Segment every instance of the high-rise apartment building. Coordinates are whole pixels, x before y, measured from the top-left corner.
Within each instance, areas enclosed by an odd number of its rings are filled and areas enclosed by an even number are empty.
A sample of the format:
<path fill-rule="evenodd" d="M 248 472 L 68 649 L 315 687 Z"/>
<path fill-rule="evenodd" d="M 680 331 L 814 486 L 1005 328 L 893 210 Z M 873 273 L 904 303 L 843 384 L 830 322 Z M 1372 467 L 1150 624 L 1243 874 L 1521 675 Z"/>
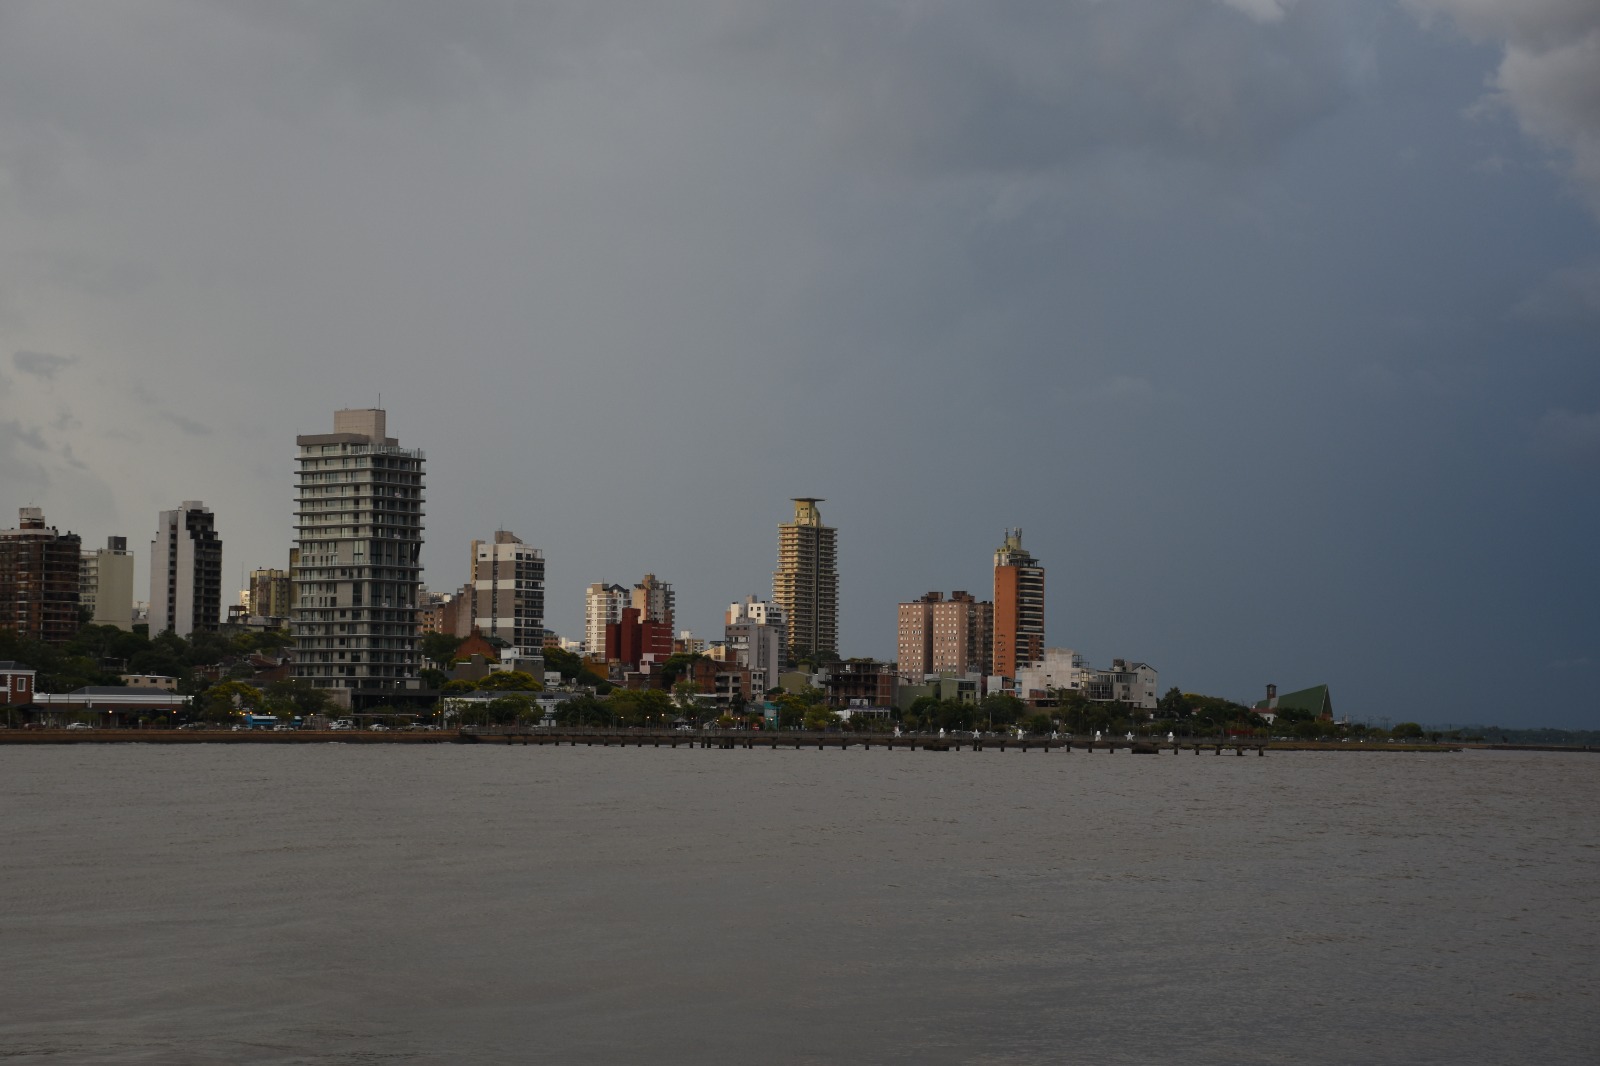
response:
<path fill-rule="evenodd" d="M 19 528 L 0 531 L 0 629 L 11 630 L 23 637 L 59 644 L 71 639 L 79 627 L 79 592 L 82 538 L 72 533 L 60 534 L 54 527 L 47 527 L 41 509 L 27 506 L 19 510 Z"/>
<path fill-rule="evenodd" d="M 539 653 L 544 641 L 544 596 L 545 562 L 540 550 L 527 545 L 512 532 L 496 531 L 492 542 L 472 540 L 472 625 L 486 637 L 500 639 L 530 655 Z"/>
<path fill-rule="evenodd" d="M 247 605 L 249 615 L 254 617 L 277 618 L 290 618 L 292 599 L 292 579 L 290 570 L 271 568 L 253 570 L 250 574 Z"/>
<path fill-rule="evenodd" d="M 423 537 L 423 451 L 402 449 L 397 439 L 386 436 L 386 412 L 380 408 L 335 411 L 333 433 L 298 436 L 296 523 L 299 557 L 291 573 L 296 603 L 291 622 L 297 645 L 293 674 L 318 687 L 332 689 L 340 702 L 365 706 L 418 684 L 418 597 Z"/>
<path fill-rule="evenodd" d="M 743 601 L 730 604 L 726 615 L 724 656 L 751 670 L 751 689 L 758 694 L 776 686 L 787 651 L 787 630 L 781 610 L 774 604 L 751 595 Z"/>
<path fill-rule="evenodd" d="M 898 670 L 905 676 L 919 678 L 924 675 L 945 673 L 963 676 L 973 673 L 989 675 L 993 664 L 994 626 L 994 603 L 978 601 L 969 593 L 957 589 L 947 601 L 940 592 L 930 592 L 918 600 L 900 604 L 898 610 Z"/>
<path fill-rule="evenodd" d="M 178 509 L 160 512 L 156 537 L 151 541 L 149 631 L 153 635 L 170 630 L 177 636 L 186 637 L 195 631 L 218 631 L 222 617 L 222 542 L 216 530 L 214 514 L 200 501 L 184 501 Z"/>
<path fill-rule="evenodd" d="M 779 525 L 779 563 L 773 577 L 773 600 L 782 612 L 788 628 L 788 656 L 809 652 L 825 660 L 838 657 L 838 606 L 837 529 L 823 525 L 817 505 L 821 498 L 794 498 L 795 510 L 793 522 Z"/>
<path fill-rule="evenodd" d="M 637 583 L 631 591 L 631 601 L 629 605 L 640 611 L 640 620 L 664 625 L 669 633 L 673 632 L 675 620 L 675 593 L 671 584 L 658 581 L 654 574 L 647 573 L 641 582 Z"/>
<path fill-rule="evenodd" d="M 1019 669 L 1039 663 L 1044 655 L 1044 618 L 1045 572 L 1036 558 L 1021 547 L 1022 529 L 1006 530 L 1003 544 L 995 553 L 993 674 L 1014 679 Z"/>
<path fill-rule="evenodd" d="M 98 625 L 113 625 L 126 631 L 131 630 L 133 622 L 134 561 L 125 537 L 108 536 L 106 548 L 82 551 L 80 567 L 80 609 L 87 614 L 91 623 Z"/>
<path fill-rule="evenodd" d="M 586 654 L 601 658 L 606 652 L 606 627 L 620 622 L 622 610 L 630 606 L 630 590 L 618 584 L 592 583 L 586 588 L 585 634 L 584 641 Z"/>

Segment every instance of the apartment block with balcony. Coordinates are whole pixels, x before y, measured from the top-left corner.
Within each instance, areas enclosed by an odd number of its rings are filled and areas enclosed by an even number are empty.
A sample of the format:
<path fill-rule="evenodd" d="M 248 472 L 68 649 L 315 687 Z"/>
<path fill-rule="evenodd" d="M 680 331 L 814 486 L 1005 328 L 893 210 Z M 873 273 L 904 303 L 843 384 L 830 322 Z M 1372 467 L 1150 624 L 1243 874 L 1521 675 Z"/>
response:
<path fill-rule="evenodd" d="M 820 659 L 835 659 L 838 655 L 838 627 L 839 583 L 837 565 L 837 529 L 823 524 L 817 505 L 822 498 L 794 498 L 794 517 L 792 522 L 780 524 L 778 569 L 773 574 L 773 601 L 782 612 L 788 628 L 788 656 L 791 660 L 799 653 L 808 653 Z"/>
<path fill-rule="evenodd" d="M 79 598 L 81 574 L 81 538 L 70 531 L 62 535 L 56 528 L 46 526 L 42 510 L 35 507 L 20 508 L 18 528 L 0 531 L 0 629 L 9 630 L 20 636 L 50 643 L 65 643 L 79 630 Z"/>
<path fill-rule="evenodd" d="M 1022 668 L 1041 661 L 1044 655 L 1045 627 L 1045 570 L 1034 556 L 1022 548 L 1022 529 L 1006 529 L 1003 544 L 994 554 L 994 611 L 993 674 L 1014 679 Z"/>
<path fill-rule="evenodd" d="M 979 601 L 969 593 L 956 589 L 947 601 L 941 592 L 929 592 L 918 600 L 899 604 L 898 610 L 898 664 L 903 676 L 917 680 L 929 675 L 946 674 L 961 676 L 972 674 L 988 675 L 992 666 L 994 635 L 994 603 Z"/>
<path fill-rule="evenodd" d="M 153 635 L 168 631 L 185 638 L 196 631 L 218 631 L 223 619 L 222 584 L 223 544 L 215 525 L 215 516 L 201 501 L 191 500 L 159 515 L 157 533 L 151 544 L 149 620 L 149 632 Z"/>
<path fill-rule="evenodd" d="M 381 702 L 418 687 L 418 603 L 424 523 L 424 452 L 401 447 L 397 439 L 386 436 L 386 412 L 378 408 L 335 411 L 333 433 L 297 436 L 296 527 L 299 555 L 291 575 L 296 602 L 291 627 L 296 639 L 295 677 L 331 691 L 342 704 L 360 706 Z"/>
<path fill-rule="evenodd" d="M 471 626 L 488 638 L 501 640 L 534 656 L 544 647 L 545 561 L 541 551 L 526 544 L 512 532 L 502 530 L 495 532 L 493 542 L 472 541 Z"/>

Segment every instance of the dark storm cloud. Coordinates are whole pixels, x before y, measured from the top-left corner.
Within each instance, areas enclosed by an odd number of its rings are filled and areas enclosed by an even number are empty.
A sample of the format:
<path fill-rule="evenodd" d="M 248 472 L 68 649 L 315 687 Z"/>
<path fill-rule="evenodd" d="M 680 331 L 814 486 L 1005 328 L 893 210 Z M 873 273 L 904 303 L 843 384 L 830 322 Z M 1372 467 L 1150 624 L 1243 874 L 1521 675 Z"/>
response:
<path fill-rule="evenodd" d="M 462 545 L 506 524 L 549 553 L 549 625 L 572 636 L 585 583 L 656 573 L 678 585 L 683 623 L 715 637 L 721 606 L 767 583 L 787 496 L 816 491 L 841 529 L 845 651 L 892 656 L 895 602 L 935 587 L 982 589 L 1000 529 L 1020 523 L 1051 571 L 1050 644 L 1153 660 L 1174 684 L 1243 697 L 1265 680 L 1334 681 L 1343 706 L 1380 715 L 1430 700 L 1495 711 L 1476 666 L 1486 657 L 1580 660 L 1597 642 L 1586 600 L 1594 503 L 1567 483 L 1590 454 L 1600 396 L 1592 306 L 1598 230 L 1577 206 L 1589 74 L 1563 59 L 1587 31 L 1578 5 L 1434 2 L 817 0 L 813 3 L 149 3 L 136 5 L 0 4 L 0 351 L 86 353 L 71 379 L 71 422 L 32 432 L 30 411 L 56 411 L 68 381 L 19 371 L 0 397 L 0 462 L 47 485 L 52 518 L 126 534 L 186 497 L 215 506 L 233 566 L 282 565 L 292 528 L 292 435 L 329 429 L 333 407 L 387 403 L 391 433 L 429 453 L 427 580 L 443 590 L 462 582 Z M 1526 514 L 1554 530 L 1531 552 Z M 1524 56 L 1549 78 L 1516 74 Z"/>
<path fill-rule="evenodd" d="M 724 37 L 748 63 L 748 71 L 779 80 L 820 106 L 816 118 L 838 134 L 854 151 L 936 171 L 999 172 L 1058 168 L 1106 152 L 1156 153 L 1236 166 L 1258 158 L 1346 102 L 1368 74 L 1363 47 L 1339 15 L 1312 9 L 1281 23 L 1252 21 L 1221 5 L 1183 0 L 1140 4 L 1070 3 L 1036 0 L 989 5 L 950 3 L 875 5 L 825 0 L 815 3 L 752 8 L 730 22 Z"/>
<path fill-rule="evenodd" d="M 13 357 L 13 364 L 20 372 L 46 380 L 54 380 L 61 371 L 77 362 L 75 357 L 61 356 L 45 352 L 27 351 L 16 351 Z"/>

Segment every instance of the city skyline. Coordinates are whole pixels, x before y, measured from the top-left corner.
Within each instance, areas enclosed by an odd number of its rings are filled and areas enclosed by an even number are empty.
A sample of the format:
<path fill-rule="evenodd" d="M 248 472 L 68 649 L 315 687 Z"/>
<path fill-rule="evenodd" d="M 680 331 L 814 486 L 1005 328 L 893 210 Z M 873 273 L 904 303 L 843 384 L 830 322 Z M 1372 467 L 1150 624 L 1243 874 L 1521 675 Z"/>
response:
<path fill-rule="evenodd" d="M 1353 714 L 1594 725 L 1589 706 L 1513 707 L 1480 678 L 1482 661 L 1514 661 L 1568 693 L 1600 684 L 1593 475 L 1600 466 L 1600 120 L 1596 64 L 1575 62 L 1600 36 L 1600 7 L 1580 0 L 1164 0 L 1036 5 L 716 4 L 695 0 L 671 14 L 587 4 L 385 4 L 382 23 L 313 6 L 127 4 L 86 19 L 70 5 L 22 2 L 0 11 L 0 230 L 0 484 L 7 507 L 36 506 L 91 546 L 126 537 L 144 589 L 154 518 L 184 499 L 204 499 L 226 544 L 225 596 L 258 568 L 287 569 L 295 486 L 285 440 L 323 431 L 328 409 L 386 407 L 406 444 L 429 451 L 426 582 L 440 592 L 461 587 L 470 540 L 511 529 L 548 559 L 547 626 L 577 637 L 588 583 L 656 573 L 676 587 L 678 627 L 713 636 L 727 602 L 769 590 L 780 501 L 813 492 L 840 533 L 840 651 L 890 658 L 897 605 L 934 589 L 986 592 L 997 533 L 1018 525 L 1051 574 L 1044 630 L 1097 665 L 1134 653 L 1186 687 L 1242 700 L 1327 679 Z"/>

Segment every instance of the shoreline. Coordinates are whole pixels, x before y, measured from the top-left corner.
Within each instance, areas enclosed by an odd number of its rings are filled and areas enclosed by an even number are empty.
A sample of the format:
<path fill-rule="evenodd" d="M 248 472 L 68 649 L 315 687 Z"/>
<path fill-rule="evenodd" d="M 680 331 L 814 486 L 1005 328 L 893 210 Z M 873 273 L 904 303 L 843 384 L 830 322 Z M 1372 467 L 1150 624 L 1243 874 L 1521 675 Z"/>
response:
<path fill-rule="evenodd" d="M 598 746 L 746 748 L 757 747 L 891 747 L 942 750 L 973 748 L 969 738 L 889 737 L 880 734 L 814 733 L 760 733 L 708 734 L 643 730 L 593 733 L 558 731 L 483 733 L 448 731 L 402 731 L 318 730 L 264 731 L 133 729 L 41 730 L 0 729 L 0 746 L 103 744 L 392 744 L 411 745 L 491 743 L 527 746 Z M 1246 749 L 1277 753 L 1312 752 L 1440 754 L 1477 750 L 1600 753 L 1596 747 L 1497 743 L 1364 743 L 1304 741 L 1262 741 L 1251 738 L 1186 738 L 1171 742 L 1149 738 L 1094 741 L 1076 738 L 1052 740 L 1042 738 L 987 738 L 976 747 L 1094 753 L 1135 750 L 1141 754 Z"/>

